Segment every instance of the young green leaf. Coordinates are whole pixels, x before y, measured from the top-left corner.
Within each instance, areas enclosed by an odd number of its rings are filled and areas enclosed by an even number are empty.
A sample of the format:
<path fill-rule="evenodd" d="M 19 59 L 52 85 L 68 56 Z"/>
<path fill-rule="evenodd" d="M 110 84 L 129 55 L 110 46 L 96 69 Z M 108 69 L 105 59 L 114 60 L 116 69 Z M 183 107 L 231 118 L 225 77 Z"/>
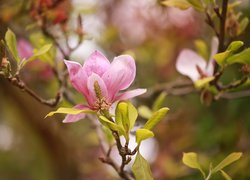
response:
<path fill-rule="evenodd" d="M 195 84 L 195 88 L 200 89 L 206 86 L 207 84 L 208 86 L 208 83 L 212 81 L 213 79 L 214 81 L 214 77 L 212 76 L 213 77 L 208 77 L 201 79 L 200 79 L 196 81 L 195 80 L 194 86 Z"/>
<path fill-rule="evenodd" d="M 214 58 L 217 63 L 221 66 L 223 66 L 225 63 L 226 58 L 228 58 L 231 53 L 230 51 L 226 50 L 226 51 L 219 53 L 215 54 L 213 58 Z"/>
<path fill-rule="evenodd" d="M 167 94 L 166 92 L 162 92 L 156 99 L 153 104 L 152 108 L 153 112 L 154 112 L 161 108 L 161 107 L 163 103 L 166 98 Z"/>
<path fill-rule="evenodd" d="M 127 133 L 132 129 L 138 116 L 138 113 L 136 109 L 132 104 L 133 103 L 127 102 L 121 102 L 117 105 L 116 112 L 116 122 L 118 125 L 122 125 Z"/>
<path fill-rule="evenodd" d="M 192 7 L 198 11 L 202 11 L 200 12 L 204 11 L 204 8 L 202 4 L 201 0 L 187 0 L 192 6 Z"/>
<path fill-rule="evenodd" d="M 129 130 L 131 130 L 134 126 L 135 123 L 138 116 L 138 114 L 137 110 L 133 105 L 132 103 L 128 102 L 128 113 L 129 123 L 130 121 L 129 126 Z"/>
<path fill-rule="evenodd" d="M 8 29 L 5 35 L 5 40 L 8 47 L 14 58 L 17 62 L 19 65 L 20 59 L 18 55 L 17 46 L 16 37 L 14 33 L 9 29 Z"/>
<path fill-rule="evenodd" d="M 243 33 L 247 27 L 249 23 L 249 19 L 247 17 L 243 18 L 240 22 L 240 25 L 238 30 L 237 35 L 239 35 Z"/>
<path fill-rule="evenodd" d="M 166 114 L 169 110 L 170 109 L 165 107 L 163 108 L 162 108 L 154 113 L 153 114 L 149 120 L 148 120 L 144 126 L 144 129 L 149 129 L 150 131 L 153 127 L 154 128 L 155 125 L 159 123 L 160 119 L 161 121 L 162 119 Z"/>
<path fill-rule="evenodd" d="M 191 4 L 186 0 L 164 0 L 166 1 L 162 1 L 161 3 L 166 6 L 174 7 L 185 10 L 186 9 L 187 9 L 191 7 Z"/>
<path fill-rule="evenodd" d="M 137 129 L 136 132 L 136 141 L 139 145 L 141 142 L 142 141 L 146 139 L 150 138 L 154 136 L 154 133 L 151 131 L 147 129 Z"/>
<path fill-rule="evenodd" d="M 185 165 L 191 168 L 198 169 L 202 174 L 205 179 L 206 176 L 199 163 L 198 164 L 198 159 L 197 154 L 193 152 L 188 152 L 190 153 L 183 153 L 183 157 L 182 160 Z"/>
<path fill-rule="evenodd" d="M 47 44 L 43 46 L 35 52 L 33 56 L 36 57 L 40 56 L 48 52 L 52 46 L 52 44 Z"/>
<path fill-rule="evenodd" d="M 117 116 L 118 120 L 117 118 L 117 124 L 122 124 L 126 132 L 128 132 L 129 131 L 130 123 L 128 115 L 128 104 L 125 102 L 120 102 L 117 106 L 117 111 L 116 111 L 118 118 Z"/>
<path fill-rule="evenodd" d="M 220 171 L 222 175 L 225 179 L 226 180 L 232 180 L 232 179 L 227 173 L 222 170 L 220 170 Z"/>
<path fill-rule="evenodd" d="M 248 48 L 244 50 L 239 53 L 236 54 L 231 56 L 228 59 L 227 57 L 226 63 L 229 64 L 239 63 L 244 64 L 250 64 L 250 48 Z"/>
<path fill-rule="evenodd" d="M 146 119 L 148 119 L 152 116 L 153 112 L 152 113 L 151 108 L 150 110 L 147 106 L 143 105 L 138 108 L 138 112 L 140 116 Z"/>
<path fill-rule="evenodd" d="M 213 169 L 212 168 L 212 173 L 215 173 L 221 170 L 225 167 L 229 165 L 240 158 L 242 155 L 242 153 L 240 152 L 234 152 L 236 153 L 232 153 L 229 155 L 220 163 Z"/>
<path fill-rule="evenodd" d="M 151 171 L 150 166 L 148 163 L 143 157 L 140 153 L 139 151 L 136 156 L 136 158 L 133 165 L 132 166 L 132 170 L 135 176 L 135 179 L 138 180 L 153 180 L 153 176 Z"/>
<path fill-rule="evenodd" d="M 196 40 L 195 42 L 195 46 L 198 53 L 200 55 L 205 59 L 208 59 L 209 57 L 207 44 L 202 40 L 198 39 L 200 40 Z"/>
<path fill-rule="evenodd" d="M 46 118 L 50 116 L 53 116 L 55 114 L 68 114 L 75 115 L 81 113 L 95 113 L 95 111 L 91 110 L 84 110 L 72 108 L 67 108 L 61 107 L 59 108 L 55 111 L 53 111 L 47 114 L 45 117 Z"/>
<path fill-rule="evenodd" d="M 108 119 L 104 116 L 99 116 L 99 119 L 101 123 L 102 124 L 106 127 L 110 129 L 110 130 L 117 131 L 119 135 L 125 135 L 123 136 L 127 137 L 122 126 L 116 124 Z"/>
<path fill-rule="evenodd" d="M 243 43 L 245 42 L 239 41 L 234 41 L 232 42 L 231 42 L 227 49 L 229 51 L 236 51 L 245 44 Z"/>

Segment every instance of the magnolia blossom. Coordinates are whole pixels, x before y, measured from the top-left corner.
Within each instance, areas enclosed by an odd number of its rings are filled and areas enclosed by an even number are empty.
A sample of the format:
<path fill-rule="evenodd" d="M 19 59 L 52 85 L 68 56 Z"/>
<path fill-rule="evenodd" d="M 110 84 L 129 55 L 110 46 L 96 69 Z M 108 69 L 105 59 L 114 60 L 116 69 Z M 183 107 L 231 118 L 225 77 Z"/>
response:
<path fill-rule="evenodd" d="M 186 49 L 182 50 L 177 59 L 176 68 L 178 72 L 182 74 L 187 76 L 194 82 L 200 79 L 213 76 L 214 68 L 214 63 L 213 56 L 217 53 L 218 49 L 218 39 L 214 37 L 212 40 L 211 45 L 211 50 L 210 57 L 208 62 L 202 57 L 194 51 L 189 49 Z"/>
<path fill-rule="evenodd" d="M 137 89 L 129 91 L 124 92 L 120 92 L 120 90 L 125 90 L 131 85 L 134 80 L 136 73 L 136 68 L 134 59 L 128 55 L 122 55 L 114 58 L 113 62 L 111 64 L 109 61 L 104 55 L 95 50 L 85 62 L 83 66 L 76 62 L 64 60 L 68 70 L 71 83 L 74 88 L 84 96 L 86 100 L 88 105 L 78 105 L 73 108 L 80 109 L 88 109 L 97 111 L 102 110 L 109 110 L 110 106 L 115 102 L 121 100 L 125 100 L 142 94 L 146 92 L 146 89 Z M 77 115 L 67 115 L 63 122 L 74 122 L 79 120 L 85 117 L 86 114 L 82 113 Z"/>

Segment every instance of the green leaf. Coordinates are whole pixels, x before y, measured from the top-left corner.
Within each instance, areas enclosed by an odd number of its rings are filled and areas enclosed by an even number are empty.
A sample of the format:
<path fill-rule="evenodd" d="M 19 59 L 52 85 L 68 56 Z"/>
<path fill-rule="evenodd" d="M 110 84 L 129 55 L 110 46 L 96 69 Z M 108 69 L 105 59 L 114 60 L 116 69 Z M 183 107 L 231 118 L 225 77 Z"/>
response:
<path fill-rule="evenodd" d="M 208 85 L 210 81 L 211 82 L 213 79 L 214 81 L 214 76 L 210 77 L 208 77 L 201 79 L 200 79 L 196 81 L 195 80 L 194 86 L 195 84 L 195 88 L 200 89 Z"/>
<path fill-rule="evenodd" d="M 220 171 L 222 175 L 225 179 L 226 180 L 232 180 L 232 179 L 227 173 L 222 170 L 220 170 Z"/>
<path fill-rule="evenodd" d="M 188 152 L 190 153 L 183 153 L 183 156 L 182 160 L 185 165 L 191 168 L 197 169 L 202 173 L 203 177 L 207 177 L 206 176 L 199 163 L 198 164 L 198 159 L 197 154 L 193 152 Z"/>
<path fill-rule="evenodd" d="M 128 134 L 129 132 L 133 127 L 138 116 L 138 113 L 136 109 L 132 104 L 133 103 L 127 102 L 121 102 L 117 105 L 116 112 L 116 122 L 118 125 L 122 125 L 127 133 Z"/>
<path fill-rule="evenodd" d="M 232 53 L 230 51 L 226 51 L 224 52 L 218 53 L 214 55 L 214 58 L 217 63 L 221 66 L 223 66 L 225 63 L 226 58 L 230 56 L 229 55 Z"/>
<path fill-rule="evenodd" d="M 154 133 L 151 131 L 147 129 L 137 129 L 136 132 L 136 141 L 139 145 L 141 142 L 142 141 L 146 139 L 150 138 L 154 136 Z"/>
<path fill-rule="evenodd" d="M 242 34 L 245 30 L 247 27 L 249 23 L 249 19 L 246 17 L 241 20 L 237 34 L 238 35 Z"/>
<path fill-rule="evenodd" d="M 143 105 L 138 108 L 138 112 L 140 115 L 142 117 L 146 119 L 149 119 L 152 115 L 153 113 L 147 106 Z"/>
<path fill-rule="evenodd" d="M 117 131 L 119 135 L 125 135 L 125 134 L 124 130 L 122 126 L 116 124 L 108 119 L 104 116 L 99 116 L 99 119 L 101 123 L 102 124 L 106 127 L 110 129 L 110 130 Z"/>
<path fill-rule="evenodd" d="M 197 50 L 198 54 L 200 54 L 204 59 L 208 59 L 209 57 L 207 44 L 202 40 L 198 39 L 200 40 L 196 40 L 195 42 L 195 46 Z"/>
<path fill-rule="evenodd" d="M 162 108 L 154 113 L 153 114 L 149 120 L 148 120 L 144 126 L 145 130 L 146 129 L 152 130 L 150 129 L 154 128 L 155 125 L 159 123 L 160 119 L 161 121 L 162 119 L 166 114 L 169 110 L 170 109 L 165 107 L 163 108 Z"/>
<path fill-rule="evenodd" d="M 68 114 L 75 115 L 81 113 L 95 113 L 95 111 L 91 110 L 83 110 L 72 108 L 67 108 L 61 107 L 59 108 L 55 111 L 53 111 L 47 114 L 45 117 L 46 118 L 50 116 L 53 116 L 55 114 Z"/>
<path fill-rule="evenodd" d="M 236 153 L 232 153 L 229 155 L 220 163 L 213 169 L 212 168 L 212 173 L 215 173 L 221 170 L 225 167 L 229 165 L 240 158 L 242 155 L 242 153 L 240 152 L 234 152 Z"/>
<path fill-rule="evenodd" d="M 229 64 L 239 63 L 244 64 L 250 64 L 250 48 L 248 48 L 244 50 L 239 53 L 236 54 L 231 56 L 228 59 L 227 57 L 226 63 Z"/>
<path fill-rule="evenodd" d="M 132 103 L 128 102 L 128 110 L 129 122 L 130 122 L 129 126 L 129 130 L 131 130 L 133 128 L 138 116 L 138 114 L 137 110 L 133 105 Z"/>
<path fill-rule="evenodd" d="M 166 98 L 167 94 L 166 92 L 162 92 L 156 99 L 153 104 L 152 108 L 153 112 L 154 112 L 161 108 L 162 105 Z"/>
<path fill-rule="evenodd" d="M 227 59 L 231 57 L 233 53 L 243 46 L 245 44 L 241 41 L 234 41 L 232 42 L 231 42 L 226 51 L 219 53 L 214 56 L 215 61 L 221 66 L 226 65 L 224 64 L 228 64 L 228 63 Z"/>
<path fill-rule="evenodd" d="M 42 33 L 36 32 L 38 33 L 35 33 L 31 34 L 29 38 L 32 43 L 33 46 L 40 51 L 40 49 L 46 45 L 51 44 L 53 44 L 53 42 L 49 39 L 45 37 Z M 47 52 L 40 55 L 39 56 L 39 60 L 43 61 L 50 64 L 52 66 L 54 65 L 54 61 L 56 54 L 56 50 L 55 46 L 51 46 L 49 50 Z"/>
<path fill-rule="evenodd" d="M 187 0 L 192 6 L 192 7 L 198 11 L 204 11 L 204 8 L 202 4 L 201 0 Z"/>
<path fill-rule="evenodd" d="M 52 46 L 52 44 L 47 44 L 43 46 L 34 53 L 33 57 L 37 57 L 42 55 L 48 52 Z"/>
<path fill-rule="evenodd" d="M 128 115 L 128 104 L 125 102 L 120 102 L 117 106 L 116 111 L 117 109 L 116 114 L 117 118 L 116 119 L 117 124 L 121 125 L 121 123 L 124 128 L 127 133 L 129 131 L 130 123 Z"/>
<path fill-rule="evenodd" d="M 45 45 L 34 53 L 29 59 L 25 60 L 24 59 L 21 63 L 21 67 L 22 67 L 29 62 L 35 60 L 37 58 L 39 58 L 43 55 L 49 51 L 52 46 L 52 44 L 47 44 Z"/>
<path fill-rule="evenodd" d="M 140 153 L 141 152 L 138 152 L 135 159 L 134 164 L 132 166 L 132 170 L 135 176 L 135 179 L 138 180 L 153 180 L 153 176 L 151 171 L 150 166 L 148 163 L 143 157 Z"/>
<path fill-rule="evenodd" d="M 185 10 L 186 9 L 190 8 L 191 6 L 191 4 L 186 0 L 166 0 L 162 2 L 161 3 L 166 6 L 174 7 Z"/>
<path fill-rule="evenodd" d="M 231 42 L 227 49 L 229 51 L 236 51 L 245 44 L 243 43 L 245 42 L 239 41 L 234 41 L 232 42 Z"/>
<path fill-rule="evenodd" d="M 16 37 L 14 33 L 9 29 L 8 29 L 5 35 L 5 40 L 8 47 L 14 58 L 17 62 L 19 65 L 20 59 L 18 55 L 17 46 Z"/>

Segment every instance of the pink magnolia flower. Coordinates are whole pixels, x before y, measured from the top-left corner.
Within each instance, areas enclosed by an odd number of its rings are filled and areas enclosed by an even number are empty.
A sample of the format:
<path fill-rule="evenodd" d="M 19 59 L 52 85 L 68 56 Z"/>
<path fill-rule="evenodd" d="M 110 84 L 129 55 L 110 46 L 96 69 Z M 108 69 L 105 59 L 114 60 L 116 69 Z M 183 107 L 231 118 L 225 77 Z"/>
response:
<path fill-rule="evenodd" d="M 114 58 L 113 62 L 111 64 L 108 60 L 104 55 L 95 50 L 85 62 L 83 66 L 76 62 L 64 60 L 68 70 L 71 83 L 74 88 L 84 96 L 88 104 L 89 105 L 78 105 L 73 108 L 80 109 L 88 109 L 97 111 L 102 110 L 108 110 L 113 103 L 117 101 L 129 99 L 136 96 L 140 95 L 146 92 L 146 89 L 137 89 L 129 91 L 124 92 L 120 92 L 120 90 L 125 90 L 131 85 L 134 80 L 136 73 L 136 68 L 134 59 L 128 55 L 122 55 Z M 67 115 L 63 122 L 74 122 L 79 120 L 85 117 L 85 114 L 82 113 L 77 115 Z"/>
<path fill-rule="evenodd" d="M 218 49 L 218 39 L 214 37 L 212 40 L 211 45 L 211 50 L 210 57 L 208 62 L 202 57 L 194 51 L 189 49 L 186 49 L 182 50 L 177 59 L 176 68 L 178 72 L 182 74 L 187 76 L 194 82 L 200 79 L 213 76 L 214 67 L 214 63 L 213 56 L 217 53 Z"/>

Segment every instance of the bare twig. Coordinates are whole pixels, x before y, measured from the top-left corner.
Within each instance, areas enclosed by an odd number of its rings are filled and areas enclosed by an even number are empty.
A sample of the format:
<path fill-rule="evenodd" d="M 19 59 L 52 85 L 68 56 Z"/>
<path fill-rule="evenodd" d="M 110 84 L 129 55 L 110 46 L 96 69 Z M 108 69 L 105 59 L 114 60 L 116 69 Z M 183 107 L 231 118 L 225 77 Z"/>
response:
<path fill-rule="evenodd" d="M 10 82 L 17 87 L 26 92 L 32 97 L 38 101 L 39 102 L 43 104 L 47 105 L 51 107 L 54 107 L 60 102 L 61 98 L 61 93 L 57 93 L 56 97 L 52 99 L 47 100 L 42 98 L 43 97 L 41 97 L 28 87 L 26 85 L 18 76 L 14 77 L 15 76 L 11 76 L 7 78 L 9 82 Z"/>

